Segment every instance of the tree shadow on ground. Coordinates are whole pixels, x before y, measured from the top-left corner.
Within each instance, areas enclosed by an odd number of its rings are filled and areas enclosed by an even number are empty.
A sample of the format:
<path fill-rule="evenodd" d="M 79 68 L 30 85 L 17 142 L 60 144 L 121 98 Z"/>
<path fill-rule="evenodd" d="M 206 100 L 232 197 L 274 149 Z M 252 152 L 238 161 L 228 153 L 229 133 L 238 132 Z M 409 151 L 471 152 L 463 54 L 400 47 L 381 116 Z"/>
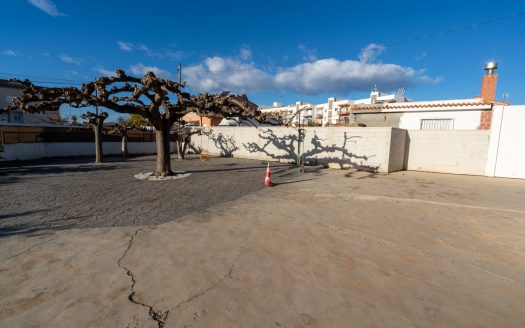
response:
<path fill-rule="evenodd" d="M 73 228 L 77 228 L 77 224 L 74 222 L 56 227 L 51 227 L 49 223 L 41 223 L 29 222 L 31 223 L 26 223 L 5 227 L 0 228 L 0 238 L 18 235 L 22 235 L 30 237 L 35 236 L 50 234 L 56 231 L 66 230 Z"/>
<path fill-rule="evenodd" d="M 81 228 L 78 223 L 89 217 L 89 215 L 73 216 L 68 216 L 60 218 L 50 219 L 44 219 L 36 220 L 32 219 L 23 223 L 24 217 L 35 215 L 44 215 L 53 211 L 55 209 L 39 209 L 37 210 L 32 210 L 7 214 L 0 216 L 0 220 L 9 219 L 17 219 L 18 222 L 14 224 L 6 225 L 0 227 L 0 238 L 16 235 L 20 235 L 35 236 L 52 233 L 54 231 L 66 230 L 73 228 Z"/>
<path fill-rule="evenodd" d="M 262 172 L 267 168 L 267 164 L 262 164 L 257 166 L 241 167 L 233 167 L 205 169 L 192 169 L 186 170 L 183 172 L 192 173 L 198 173 L 215 172 L 219 172 L 232 171 L 239 172 L 254 171 L 258 170 Z M 283 172 L 291 169 L 294 165 L 286 164 L 282 164 L 278 165 L 273 165 L 272 168 L 284 169 Z M 274 173 L 279 173 L 282 172 L 278 170 Z"/>
<path fill-rule="evenodd" d="M 273 183 L 273 186 L 276 186 L 290 184 L 298 183 L 307 181 L 318 180 L 315 178 L 308 178 L 310 179 L 305 179 L 289 181 L 283 182 Z"/>
<path fill-rule="evenodd" d="M 381 174 L 378 172 L 369 172 L 365 175 L 362 175 L 358 177 L 354 177 L 354 173 L 355 174 L 359 171 L 354 170 L 346 173 L 344 174 L 345 178 L 365 179 L 372 178 L 379 178 L 377 177 Z"/>
<path fill-rule="evenodd" d="M 13 183 L 20 179 L 20 176 L 53 174 L 74 173 L 82 173 L 98 171 L 107 171 L 117 169 L 119 166 L 113 163 L 111 164 L 105 163 L 103 164 L 70 164 L 66 165 L 62 164 L 52 165 L 32 165 L 24 166 L 4 167 L 0 167 L 0 185 L 6 183 Z M 10 175 L 16 175 L 14 177 Z"/>
<path fill-rule="evenodd" d="M 30 215 L 38 213 L 50 211 L 47 209 L 42 209 L 40 210 L 32 210 L 20 212 L 12 213 L 0 214 L 0 220 L 16 217 L 21 217 Z"/>
<path fill-rule="evenodd" d="M 297 150 L 300 145 L 308 150 L 301 151 L 300 163 L 308 165 L 321 165 L 327 167 L 337 166 L 341 168 L 373 172 L 378 172 L 379 166 L 375 166 L 364 163 L 376 155 L 359 155 L 350 151 L 348 148 L 350 144 L 359 142 L 360 136 L 348 136 L 347 132 L 344 132 L 342 145 L 332 144 L 325 144 L 326 139 L 321 139 L 314 130 L 314 137 L 306 137 L 304 133 L 292 135 L 277 136 L 273 130 L 269 128 L 265 130 L 260 129 L 259 138 L 263 141 L 261 146 L 259 143 L 251 142 L 244 144 L 245 149 L 251 153 L 260 153 L 274 160 L 298 161 L 297 154 Z"/>

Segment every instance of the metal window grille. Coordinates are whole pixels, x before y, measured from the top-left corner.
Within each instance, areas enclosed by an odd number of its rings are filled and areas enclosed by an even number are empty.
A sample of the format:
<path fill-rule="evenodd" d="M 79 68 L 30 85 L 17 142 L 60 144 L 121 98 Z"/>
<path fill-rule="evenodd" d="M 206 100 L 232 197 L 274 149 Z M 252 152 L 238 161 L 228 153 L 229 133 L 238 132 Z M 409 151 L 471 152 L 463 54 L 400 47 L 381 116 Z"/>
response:
<path fill-rule="evenodd" d="M 420 126 L 421 130 L 450 130 L 454 129 L 454 119 L 450 118 L 446 118 L 448 119 L 421 119 L 421 121 Z"/>

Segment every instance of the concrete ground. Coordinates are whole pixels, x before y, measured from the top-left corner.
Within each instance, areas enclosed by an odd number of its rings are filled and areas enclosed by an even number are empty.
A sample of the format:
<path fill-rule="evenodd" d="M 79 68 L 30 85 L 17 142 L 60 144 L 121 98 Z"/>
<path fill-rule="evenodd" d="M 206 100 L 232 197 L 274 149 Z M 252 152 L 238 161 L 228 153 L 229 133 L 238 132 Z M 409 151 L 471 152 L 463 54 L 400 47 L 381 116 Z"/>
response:
<path fill-rule="evenodd" d="M 525 181 L 411 172 L 400 172 L 388 175 L 325 170 L 315 173 L 287 176 L 292 180 L 274 187 L 256 191 L 159 225 L 89 228 L 14 234 L 0 237 L 0 327 L 291 327 L 393 327 L 422 326 L 457 327 L 521 327 L 525 326 L 525 192 Z"/>

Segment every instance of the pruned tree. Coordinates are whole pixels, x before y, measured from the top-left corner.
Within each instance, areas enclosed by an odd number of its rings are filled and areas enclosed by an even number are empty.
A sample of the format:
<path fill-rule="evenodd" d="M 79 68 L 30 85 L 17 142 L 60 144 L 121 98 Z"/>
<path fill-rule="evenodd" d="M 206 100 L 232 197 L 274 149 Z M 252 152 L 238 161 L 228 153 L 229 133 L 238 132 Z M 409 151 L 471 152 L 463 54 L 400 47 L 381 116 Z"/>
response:
<path fill-rule="evenodd" d="M 80 108 L 101 106 L 119 113 L 139 115 L 144 118 L 155 128 L 157 151 L 157 156 L 155 176 L 163 176 L 173 174 L 171 168 L 169 134 L 171 128 L 174 123 L 181 120 L 184 115 L 191 112 L 196 112 L 202 116 L 215 116 L 263 119 L 256 105 L 249 101 L 245 95 L 232 95 L 228 92 L 223 92 L 219 94 L 201 94 L 192 96 L 188 93 L 181 91 L 184 85 L 170 80 L 157 77 L 153 72 L 149 72 L 141 78 L 129 76 L 122 70 L 117 70 L 114 77 L 101 77 L 92 82 L 84 84 L 79 88 L 75 87 L 54 88 L 38 87 L 29 82 L 23 91 L 21 96 L 14 99 L 14 106 L 29 112 L 39 112 L 45 110 L 56 110 L 63 104 L 68 104 L 73 107 Z"/>
<path fill-rule="evenodd" d="M 88 111 L 87 113 L 81 115 L 81 118 L 86 120 L 89 125 L 93 130 L 95 138 L 95 150 L 96 158 L 95 163 L 103 163 L 103 139 L 102 141 L 103 125 L 105 120 L 109 115 L 105 112 L 101 112 L 97 114 Z"/>
<path fill-rule="evenodd" d="M 207 136 L 211 135 L 212 131 L 211 129 L 207 129 L 202 127 L 192 127 L 186 126 L 186 121 L 181 121 L 176 123 L 176 128 L 174 132 L 177 150 L 178 158 L 181 159 L 185 159 L 185 155 L 187 151 L 188 146 L 190 145 L 192 136 L 195 135 L 207 135 Z"/>
<path fill-rule="evenodd" d="M 122 118 L 118 118 L 116 124 L 109 127 L 108 128 L 107 133 L 110 134 L 117 134 L 117 133 L 121 135 L 121 154 L 122 158 L 127 158 L 129 154 L 128 151 L 128 131 L 134 129 L 135 127 L 129 124 L 129 121 Z"/>

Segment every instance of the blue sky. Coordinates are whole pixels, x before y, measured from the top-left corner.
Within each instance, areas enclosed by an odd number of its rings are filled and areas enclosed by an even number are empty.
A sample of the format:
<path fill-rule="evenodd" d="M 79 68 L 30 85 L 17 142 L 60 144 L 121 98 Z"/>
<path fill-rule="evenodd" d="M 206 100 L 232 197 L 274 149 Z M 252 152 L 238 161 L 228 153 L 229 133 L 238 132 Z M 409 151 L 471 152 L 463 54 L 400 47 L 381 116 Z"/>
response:
<path fill-rule="evenodd" d="M 191 92 L 229 90 L 246 93 L 257 104 L 271 104 L 274 100 L 287 104 L 297 101 L 324 102 L 328 97 L 365 98 L 375 83 L 383 91 L 392 91 L 404 87 L 408 96 L 417 100 L 467 98 L 479 94 L 483 63 L 493 59 L 499 62 L 498 98 L 506 91 L 512 104 L 525 104 L 525 85 L 524 52 L 525 14 L 434 37 L 429 35 L 525 11 L 525 3 L 521 1 L 292 1 L 137 1 L 110 1 L 20 0 L 1 2 L 0 17 L 2 22 L 0 52 L 0 78 L 28 77 L 42 84 L 46 82 L 77 84 L 121 68 L 132 74 L 141 74 L 150 69 L 163 76 L 177 79 L 177 64 L 183 64 L 183 76 Z"/>

